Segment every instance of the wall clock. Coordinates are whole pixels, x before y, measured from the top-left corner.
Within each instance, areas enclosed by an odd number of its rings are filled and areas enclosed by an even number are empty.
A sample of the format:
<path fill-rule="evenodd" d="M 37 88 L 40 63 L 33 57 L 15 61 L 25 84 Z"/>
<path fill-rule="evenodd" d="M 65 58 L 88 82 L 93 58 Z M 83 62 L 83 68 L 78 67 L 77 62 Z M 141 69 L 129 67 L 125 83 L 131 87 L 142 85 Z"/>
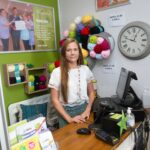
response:
<path fill-rule="evenodd" d="M 150 52 L 150 26 L 147 24 L 143 22 L 137 21 L 127 24 L 125 27 L 124 26 L 121 30 L 118 37 L 118 46 L 121 53 L 126 57 L 130 59 L 141 59 L 147 56 Z"/>

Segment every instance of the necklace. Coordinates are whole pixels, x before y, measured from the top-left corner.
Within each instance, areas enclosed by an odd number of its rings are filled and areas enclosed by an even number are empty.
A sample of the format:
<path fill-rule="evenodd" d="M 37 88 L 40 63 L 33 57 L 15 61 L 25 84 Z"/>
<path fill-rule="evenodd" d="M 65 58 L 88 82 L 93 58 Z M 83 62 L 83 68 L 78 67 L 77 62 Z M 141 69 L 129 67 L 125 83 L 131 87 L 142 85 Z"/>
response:
<path fill-rule="evenodd" d="M 79 98 L 80 100 L 81 98 L 81 87 L 80 83 L 81 85 L 80 76 L 80 65 L 78 68 L 78 90 L 77 94 Z"/>

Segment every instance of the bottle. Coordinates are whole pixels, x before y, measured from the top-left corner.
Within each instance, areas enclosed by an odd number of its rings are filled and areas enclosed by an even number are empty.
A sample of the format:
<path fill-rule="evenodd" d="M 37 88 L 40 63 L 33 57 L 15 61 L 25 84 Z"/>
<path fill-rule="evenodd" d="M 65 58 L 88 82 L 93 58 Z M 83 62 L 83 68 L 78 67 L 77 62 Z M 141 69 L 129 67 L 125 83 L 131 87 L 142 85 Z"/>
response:
<path fill-rule="evenodd" d="M 133 113 L 131 111 L 132 108 L 128 107 L 126 116 L 127 118 L 127 127 L 133 127 L 135 124 L 135 117 Z"/>

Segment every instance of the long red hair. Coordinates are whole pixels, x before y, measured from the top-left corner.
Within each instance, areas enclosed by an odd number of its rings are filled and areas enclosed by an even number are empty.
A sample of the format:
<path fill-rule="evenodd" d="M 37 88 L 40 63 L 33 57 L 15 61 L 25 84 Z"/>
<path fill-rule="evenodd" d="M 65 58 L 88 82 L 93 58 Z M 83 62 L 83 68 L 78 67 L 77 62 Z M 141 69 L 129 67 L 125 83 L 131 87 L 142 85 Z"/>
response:
<path fill-rule="evenodd" d="M 77 61 L 77 65 L 82 65 L 83 63 L 83 58 L 82 51 L 78 42 L 74 39 L 72 39 L 68 38 L 68 40 L 67 38 L 63 44 L 61 51 L 61 66 L 60 64 L 61 72 L 61 92 L 65 103 L 66 102 L 67 104 L 68 98 L 68 73 L 69 69 L 68 62 L 66 58 L 66 51 L 69 44 L 75 42 L 77 44 L 79 51 L 79 57 Z"/>

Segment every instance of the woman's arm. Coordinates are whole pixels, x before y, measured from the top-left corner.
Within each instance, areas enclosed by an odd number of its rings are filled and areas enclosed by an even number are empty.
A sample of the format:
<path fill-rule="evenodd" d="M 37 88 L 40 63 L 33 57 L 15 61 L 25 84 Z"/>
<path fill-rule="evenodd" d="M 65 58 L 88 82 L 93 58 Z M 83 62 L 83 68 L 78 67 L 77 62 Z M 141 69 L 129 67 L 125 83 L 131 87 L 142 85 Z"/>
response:
<path fill-rule="evenodd" d="M 89 102 L 87 106 L 85 111 L 83 112 L 81 116 L 84 118 L 89 119 L 90 114 L 91 110 L 95 97 L 94 87 L 92 81 L 89 83 L 88 83 L 87 87 L 89 99 Z"/>
<path fill-rule="evenodd" d="M 73 117 L 73 118 L 68 114 L 67 113 L 64 109 L 62 105 L 59 100 L 59 96 L 57 95 L 59 95 L 57 90 L 53 88 L 51 88 L 51 97 L 53 104 L 56 109 L 65 120 L 69 123 L 76 122 L 76 123 L 80 123 L 85 121 L 80 115 L 78 116 Z"/>

